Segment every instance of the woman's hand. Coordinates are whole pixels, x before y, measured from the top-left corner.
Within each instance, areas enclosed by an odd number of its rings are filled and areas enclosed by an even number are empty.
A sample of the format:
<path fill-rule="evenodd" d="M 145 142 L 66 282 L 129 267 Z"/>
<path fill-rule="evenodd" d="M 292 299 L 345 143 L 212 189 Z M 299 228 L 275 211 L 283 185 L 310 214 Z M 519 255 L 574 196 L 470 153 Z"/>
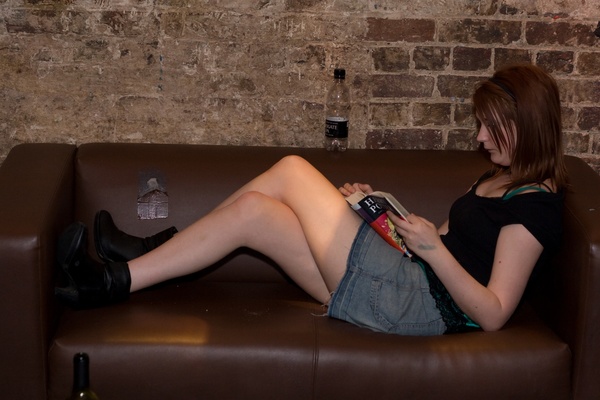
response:
<path fill-rule="evenodd" d="M 443 245 L 438 230 L 434 224 L 427 220 L 414 214 L 407 215 L 408 222 L 388 211 L 388 215 L 395 226 L 397 231 L 403 238 L 408 248 L 417 254 L 422 258 L 427 261 L 427 253 L 437 250 L 443 247 Z"/>
<path fill-rule="evenodd" d="M 373 192 L 373 190 L 370 185 L 366 184 L 359 183 L 349 184 L 351 183 L 347 183 L 343 185 L 345 186 L 340 187 L 339 190 L 345 197 L 349 196 L 354 193 L 358 191 L 361 191 L 365 193 L 365 194 L 369 194 Z"/>

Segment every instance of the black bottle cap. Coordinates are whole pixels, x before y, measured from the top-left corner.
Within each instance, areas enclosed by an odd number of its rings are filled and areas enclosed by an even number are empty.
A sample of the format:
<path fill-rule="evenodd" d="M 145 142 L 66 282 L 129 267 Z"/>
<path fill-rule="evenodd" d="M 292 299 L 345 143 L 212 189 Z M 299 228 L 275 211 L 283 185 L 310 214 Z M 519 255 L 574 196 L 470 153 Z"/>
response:
<path fill-rule="evenodd" d="M 78 353 L 73 356 L 74 369 L 74 373 L 73 390 L 76 391 L 86 389 L 90 386 L 89 376 L 89 363 L 90 363 L 88 354 L 84 353 Z"/>
<path fill-rule="evenodd" d="M 345 69 L 335 69 L 334 72 L 334 78 L 337 79 L 345 79 Z"/>

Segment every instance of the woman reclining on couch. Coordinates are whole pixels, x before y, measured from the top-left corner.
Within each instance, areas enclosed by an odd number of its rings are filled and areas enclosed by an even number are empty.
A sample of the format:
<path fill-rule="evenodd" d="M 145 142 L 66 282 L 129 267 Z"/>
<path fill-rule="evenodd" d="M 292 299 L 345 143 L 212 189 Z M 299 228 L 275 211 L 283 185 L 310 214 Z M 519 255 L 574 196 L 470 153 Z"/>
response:
<path fill-rule="evenodd" d="M 86 253 L 87 229 L 80 223 L 73 223 L 59 239 L 58 261 L 69 281 L 69 287 L 56 289 L 57 296 L 77 307 L 95 307 L 127 299 L 130 293 L 172 278 L 192 273 L 211 265 L 239 247 L 249 247 L 270 257 L 303 289 L 315 299 L 329 306 L 327 315 L 378 331 L 409 335 L 431 335 L 463 331 L 474 327 L 489 330 L 501 329 L 517 306 L 534 269 L 542 264 L 560 242 L 563 194 L 566 184 L 566 171 L 563 160 L 559 93 L 555 81 L 538 67 L 525 65 L 501 69 L 478 86 L 472 99 L 479 129 L 477 140 L 489 154 L 495 168 L 486 172 L 451 208 L 448 221 L 438 228 L 422 217 L 410 214 L 407 222 L 390 213 L 389 217 L 415 257 L 409 258 L 389 245 L 351 210 L 344 198 L 359 189 L 368 193 L 373 190 L 365 183 L 346 184 L 338 189 L 305 160 L 295 156 L 286 157 L 227 198 L 214 210 L 179 233 L 172 229 L 148 238 L 137 238 L 120 231 L 106 210 L 97 214 L 95 224 L 96 249 L 104 264 L 95 263 Z"/>

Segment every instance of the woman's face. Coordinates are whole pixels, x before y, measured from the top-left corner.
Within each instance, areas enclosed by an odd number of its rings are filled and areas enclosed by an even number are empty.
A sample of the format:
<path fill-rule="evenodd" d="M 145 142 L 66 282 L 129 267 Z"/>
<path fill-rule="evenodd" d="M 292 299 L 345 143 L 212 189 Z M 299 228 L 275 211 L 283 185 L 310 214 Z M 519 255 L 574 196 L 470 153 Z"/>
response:
<path fill-rule="evenodd" d="M 492 135 L 489 130 L 489 126 L 495 122 L 488 122 L 478 116 L 477 117 L 480 123 L 479 131 L 476 139 L 481 145 L 490 155 L 491 161 L 498 165 L 506 167 L 510 166 L 512 158 L 512 150 L 495 143 Z M 501 129 L 501 133 L 505 136 L 506 141 L 504 142 L 511 143 L 508 136 L 509 134 L 505 129 Z"/>

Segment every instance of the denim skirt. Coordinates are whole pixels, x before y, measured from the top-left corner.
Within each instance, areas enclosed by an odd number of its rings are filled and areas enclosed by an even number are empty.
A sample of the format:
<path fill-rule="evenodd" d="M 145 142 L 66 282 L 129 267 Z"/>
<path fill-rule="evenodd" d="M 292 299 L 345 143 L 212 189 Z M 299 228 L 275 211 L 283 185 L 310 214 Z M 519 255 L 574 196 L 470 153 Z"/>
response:
<path fill-rule="evenodd" d="M 328 309 L 328 316 L 349 322 L 359 326 L 369 328 L 375 331 L 403 335 L 440 335 L 446 331 L 446 326 L 430 292 L 427 277 L 419 264 L 407 257 L 386 243 L 368 224 L 362 223 L 349 254 L 346 273 L 331 298 Z"/>

